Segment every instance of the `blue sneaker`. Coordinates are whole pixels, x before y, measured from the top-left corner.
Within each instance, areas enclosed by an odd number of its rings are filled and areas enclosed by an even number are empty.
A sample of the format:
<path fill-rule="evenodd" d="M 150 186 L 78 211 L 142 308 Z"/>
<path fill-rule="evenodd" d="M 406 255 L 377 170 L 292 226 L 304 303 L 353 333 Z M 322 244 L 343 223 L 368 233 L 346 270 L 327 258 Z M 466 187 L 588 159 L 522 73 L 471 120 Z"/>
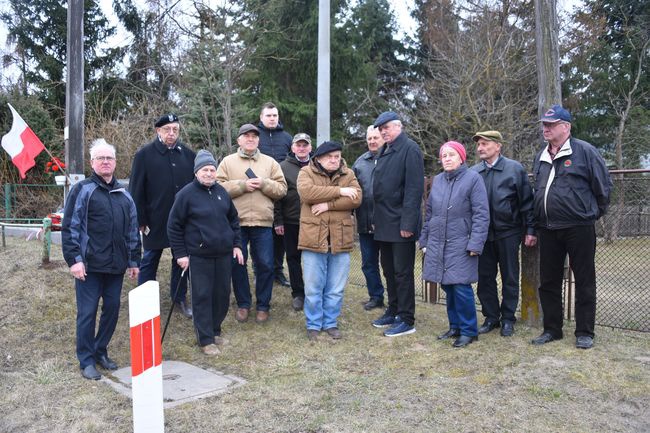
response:
<path fill-rule="evenodd" d="M 395 316 L 391 314 L 386 310 L 382 316 L 372 322 L 372 325 L 377 328 L 385 328 L 391 326 L 395 323 L 401 320 L 399 316 Z"/>
<path fill-rule="evenodd" d="M 388 337 L 392 337 L 410 334 L 416 332 L 415 326 L 406 324 L 405 322 L 400 321 L 395 323 L 392 327 L 384 331 L 384 336 Z"/>

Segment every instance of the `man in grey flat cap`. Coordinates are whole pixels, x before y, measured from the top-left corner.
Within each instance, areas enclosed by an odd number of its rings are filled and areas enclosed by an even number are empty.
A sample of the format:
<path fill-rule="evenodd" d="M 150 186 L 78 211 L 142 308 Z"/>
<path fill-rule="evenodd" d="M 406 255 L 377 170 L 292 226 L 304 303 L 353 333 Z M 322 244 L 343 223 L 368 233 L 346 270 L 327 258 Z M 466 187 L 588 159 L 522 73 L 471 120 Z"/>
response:
<path fill-rule="evenodd" d="M 423 155 L 418 145 L 408 137 L 397 114 L 393 112 L 383 112 L 373 124 L 379 131 L 385 143 L 380 149 L 373 181 L 374 207 L 374 238 L 379 244 L 382 268 L 387 282 L 388 306 L 383 315 L 372 323 L 374 327 L 385 328 L 384 336 L 391 337 L 415 333 L 415 294 L 414 271 L 416 244 L 421 227 L 421 208 L 424 186 L 424 172 Z"/>
<path fill-rule="evenodd" d="M 134 156 L 129 185 L 129 190 L 136 205 L 140 230 L 142 234 L 144 251 L 138 279 L 138 285 L 150 280 L 155 280 L 160 259 L 164 249 L 169 247 L 167 232 L 168 217 L 173 204 L 176 193 L 193 180 L 195 152 L 179 141 L 180 125 L 178 118 L 174 113 L 162 115 L 155 123 L 156 137 L 152 142 L 141 147 Z M 188 318 L 192 317 L 191 307 L 186 301 L 187 279 L 183 278 L 179 285 L 182 270 L 172 258 L 171 263 L 170 296 L 176 304 L 176 310 Z"/>

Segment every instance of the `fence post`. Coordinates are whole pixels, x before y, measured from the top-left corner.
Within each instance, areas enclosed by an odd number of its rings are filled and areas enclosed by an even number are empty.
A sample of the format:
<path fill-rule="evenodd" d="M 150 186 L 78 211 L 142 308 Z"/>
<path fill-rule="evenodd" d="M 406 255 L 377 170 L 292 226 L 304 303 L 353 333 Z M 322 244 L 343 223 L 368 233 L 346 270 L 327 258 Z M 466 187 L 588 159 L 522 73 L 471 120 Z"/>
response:
<path fill-rule="evenodd" d="M 8 183 L 4 183 L 4 193 L 5 201 L 4 205 L 5 209 L 5 218 L 10 220 L 11 216 L 11 197 L 12 185 Z"/>
<path fill-rule="evenodd" d="M 43 231 L 44 235 L 43 242 L 43 253 L 42 264 L 46 264 L 50 262 L 51 240 L 51 219 L 47 217 L 43 219 Z"/>
<path fill-rule="evenodd" d="M 539 250 L 538 246 L 532 247 L 526 247 L 522 245 L 521 250 L 521 319 L 529 326 L 536 327 L 540 327 L 542 322 L 542 317 L 538 292 L 539 282 Z"/>

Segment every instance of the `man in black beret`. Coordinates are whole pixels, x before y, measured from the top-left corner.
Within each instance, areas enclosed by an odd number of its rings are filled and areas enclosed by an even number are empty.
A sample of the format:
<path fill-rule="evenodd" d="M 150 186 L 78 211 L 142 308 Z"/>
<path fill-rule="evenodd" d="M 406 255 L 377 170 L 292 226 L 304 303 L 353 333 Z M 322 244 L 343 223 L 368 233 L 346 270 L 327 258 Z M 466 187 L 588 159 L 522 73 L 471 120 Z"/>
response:
<path fill-rule="evenodd" d="M 423 155 L 418 145 L 406 135 L 402 128 L 402 124 L 397 114 L 389 111 L 379 115 L 374 124 L 384 141 L 384 145 L 380 148 L 373 179 L 374 211 L 374 238 L 380 249 L 380 261 L 386 278 L 388 299 L 389 304 L 383 315 L 371 323 L 378 328 L 387 328 L 383 335 L 390 337 L 405 335 L 415 332 L 415 284 L 414 279 L 415 245 L 421 226 L 421 208 L 424 186 L 424 176 Z"/>
<path fill-rule="evenodd" d="M 134 156 L 130 179 L 129 190 L 135 202 L 138 216 L 138 223 L 143 236 L 144 253 L 138 278 L 138 285 L 150 280 L 156 280 L 157 269 L 163 250 L 169 247 L 167 232 L 168 216 L 174 201 L 175 194 L 194 179 L 194 165 L 195 153 L 179 141 L 180 126 L 178 117 L 172 113 L 161 116 L 155 123 L 156 137 L 152 142 L 141 147 Z M 184 277 L 179 288 L 178 284 L 181 278 L 181 269 L 172 258 L 171 263 L 170 294 L 179 312 L 188 318 L 192 318 L 192 309 L 186 301 L 187 279 Z"/>

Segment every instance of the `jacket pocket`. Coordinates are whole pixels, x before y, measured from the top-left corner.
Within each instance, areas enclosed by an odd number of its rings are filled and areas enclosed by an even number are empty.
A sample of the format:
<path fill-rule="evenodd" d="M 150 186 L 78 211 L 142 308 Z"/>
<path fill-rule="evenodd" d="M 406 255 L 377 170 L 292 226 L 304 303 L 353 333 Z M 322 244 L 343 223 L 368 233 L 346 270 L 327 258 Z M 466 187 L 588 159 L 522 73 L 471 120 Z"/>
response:
<path fill-rule="evenodd" d="M 351 217 L 342 220 L 340 225 L 341 231 L 341 245 L 340 245 L 342 249 L 352 249 L 354 240 L 354 225 Z"/>

